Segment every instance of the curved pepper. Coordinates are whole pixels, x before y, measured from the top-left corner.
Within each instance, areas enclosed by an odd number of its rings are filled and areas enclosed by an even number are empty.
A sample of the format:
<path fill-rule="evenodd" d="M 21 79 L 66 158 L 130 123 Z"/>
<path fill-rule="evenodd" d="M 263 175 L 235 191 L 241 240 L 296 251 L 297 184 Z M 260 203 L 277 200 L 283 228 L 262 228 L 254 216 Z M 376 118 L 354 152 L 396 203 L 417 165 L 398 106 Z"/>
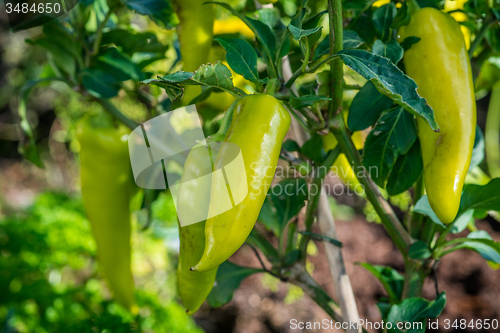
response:
<path fill-rule="evenodd" d="M 190 268 L 196 264 L 202 256 L 205 246 L 205 221 L 192 224 L 185 223 L 192 218 L 192 212 L 208 213 L 210 194 L 210 187 L 206 187 L 201 177 L 213 173 L 213 158 L 217 158 L 213 143 L 222 141 L 227 131 L 233 114 L 234 105 L 227 110 L 218 132 L 206 140 L 207 144 L 201 144 L 192 148 L 187 157 L 183 168 L 177 200 L 180 245 L 179 254 L 179 261 L 177 269 L 177 283 L 178 291 L 187 313 L 191 314 L 197 311 L 210 292 L 213 287 L 218 266 L 205 272 L 191 271 Z M 184 227 L 179 221 L 184 221 Z"/>
<path fill-rule="evenodd" d="M 200 272 L 190 271 L 190 268 L 196 264 L 202 256 L 205 245 L 205 221 L 200 222 L 184 226 L 179 225 L 180 248 L 179 253 L 179 261 L 177 269 L 177 283 L 179 294 L 188 314 L 191 314 L 197 311 L 210 292 L 213 287 L 217 270 L 217 267 L 205 272 Z M 200 177 L 211 173 L 212 169 L 211 164 L 201 163 L 210 159 L 208 146 L 200 145 L 192 148 L 186 160 L 180 182 L 188 185 L 182 186 L 178 196 L 178 207 L 179 218 L 193 210 L 198 210 L 200 202 L 206 201 L 210 196 L 210 188 L 206 188 L 202 185 L 198 184 Z"/>
<path fill-rule="evenodd" d="M 279 100 L 269 95 L 257 94 L 244 97 L 237 103 L 228 132 L 223 141 L 238 144 L 244 161 L 248 194 L 240 203 L 223 213 L 208 219 L 205 228 L 205 236 L 206 242 L 203 256 L 191 270 L 206 271 L 218 266 L 230 257 L 244 242 L 250 233 L 256 221 L 274 176 L 283 140 L 290 126 L 290 115 Z M 224 199 L 221 191 L 227 190 L 216 187 L 212 182 L 210 207 L 219 207 Z M 216 169 L 228 164 L 232 157 L 220 150 L 215 163 Z"/>
<path fill-rule="evenodd" d="M 213 25 L 215 17 L 215 11 L 213 3 L 204 5 L 205 0 L 176 0 L 177 8 L 177 13 L 180 23 L 177 28 L 183 64 L 183 71 L 192 72 L 196 71 L 201 65 L 207 63 L 208 58 L 213 39 Z M 187 86 L 184 91 L 183 102 L 188 103 L 195 97 L 201 93 L 201 86 Z"/>
<path fill-rule="evenodd" d="M 476 108 L 470 63 L 460 26 L 451 16 L 431 7 L 418 10 L 412 17 L 410 24 L 400 28 L 398 37 L 400 41 L 410 36 L 415 36 L 421 39 L 404 54 L 404 62 L 407 74 L 418 84 L 418 93 L 427 100 L 429 105 L 433 108 L 436 120 L 440 128 L 440 132 L 433 132 L 423 118 L 417 117 L 418 131 L 424 165 L 425 186 L 430 205 L 443 224 L 452 222 L 458 212 L 463 184 L 470 164 L 475 135 L 476 119 Z"/>
<path fill-rule="evenodd" d="M 135 312 L 134 290 L 133 279 L 131 271 L 131 246 L 130 242 L 131 234 L 130 206 L 132 176 L 127 139 L 130 130 L 122 125 L 116 127 L 112 125 L 111 121 L 86 116 L 77 123 L 77 136 L 80 146 L 80 158 L 81 188 L 85 208 L 97 246 L 97 258 L 102 272 L 115 300 L 130 311 Z"/>

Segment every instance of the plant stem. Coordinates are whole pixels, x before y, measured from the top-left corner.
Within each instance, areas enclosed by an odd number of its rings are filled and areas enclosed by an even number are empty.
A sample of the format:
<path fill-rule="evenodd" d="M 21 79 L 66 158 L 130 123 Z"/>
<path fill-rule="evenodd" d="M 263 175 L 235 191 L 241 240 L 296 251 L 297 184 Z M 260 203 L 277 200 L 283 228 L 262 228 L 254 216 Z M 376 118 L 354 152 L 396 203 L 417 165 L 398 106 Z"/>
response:
<path fill-rule="evenodd" d="M 330 45 L 330 56 L 333 56 L 342 50 L 343 46 L 343 29 L 342 6 L 342 0 L 328 0 L 328 9 L 330 29 L 329 35 Z M 342 87 L 343 83 L 343 61 L 339 58 L 335 58 L 330 64 L 331 68 L 330 73 L 331 76 L 330 81 L 331 87 L 330 96 L 332 100 L 329 105 L 328 118 L 337 113 L 340 114 L 342 110 L 343 91 Z"/>
<path fill-rule="evenodd" d="M 128 127 L 133 130 L 138 126 L 140 125 L 135 122 L 127 117 L 116 108 L 110 101 L 106 99 L 96 98 L 96 101 L 107 111 L 119 120 Z"/>
<path fill-rule="evenodd" d="M 338 306 L 323 289 L 312 277 L 305 269 L 302 264 L 297 263 L 296 265 L 291 268 L 291 275 L 288 281 L 293 284 L 298 286 L 314 301 L 334 320 L 338 322 L 344 322 Z"/>
<path fill-rule="evenodd" d="M 271 78 L 266 86 L 264 93 L 269 95 L 274 96 L 275 92 L 278 90 L 281 85 L 281 83 L 278 79 L 274 78 Z"/>
<path fill-rule="evenodd" d="M 312 197 L 308 201 L 306 211 L 305 222 L 306 231 L 311 232 L 313 222 L 315 217 L 321 191 L 323 180 L 327 173 L 330 169 L 333 164 L 338 157 L 341 151 L 339 146 L 336 146 L 334 149 L 330 150 L 328 155 L 323 164 L 319 169 L 320 170 L 316 173 L 310 188 L 315 187 L 316 191 Z M 311 235 L 303 235 L 300 242 L 299 248 L 301 251 L 302 258 L 305 260 L 306 256 L 307 245 L 311 238 Z"/>
<path fill-rule="evenodd" d="M 485 19 L 481 28 L 475 37 L 471 44 L 468 52 L 469 56 L 469 58 L 472 58 L 475 50 L 480 43 L 484 37 L 489 28 L 495 21 L 494 19 L 490 18 L 486 19 Z"/>
<path fill-rule="evenodd" d="M 407 0 L 407 4 L 410 11 L 411 16 L 412 15 L 421 8 L 419 4 L 418 4 L 416 0 Z"/>
<path fill-rule="evenodd" d="M 492 178 L 500 177 L 500 145 L 499 141 L 500 133 L 500 82 L 497 82 L 493 87 L 490 101 L 488 109 L 485 131 L 485 137 L 486 159 L 489 173 Z"/>
<path fill-rule="evenodd" d="M 288 88 L 290 88 L 299 76 L 303 74 L 302 67 L 295 72 L 293 74 L 288 81 L 287 81 L 285 86 Z"/>
<path fill-rule="evenodd" d="M 313 67 L 309 68 L 302 66 L 295 72 L 293 74 L 290 78 L 286 83 L 286 88 L 290 88 L 300 75 L 304 74 L 305 73 L 314 73 L 319 68 L 329 62 L 335 59 L 339 59 L 339 55 L 330 55 L 328 57 L 316 64 L 313 63 Z"/>
<path fill-rule="evenodd" d="M 311 52 L 309 45 L 308 39 L 306 37 L 305 42 L 306 48 L 306 52 L 304 60 L 301 67 L 302 72 L 306 72 L 307 70 L 308 65 L 310 57 L 310 50 Z"/>
<path fill-rule="evenodd" d="M 331 64 L 331 87 L 330 96 L 332 99 L 329 106 L 328 115 L 330 130 L 335 136 L 344 153 L 350 162 L 360 182 L 364 187 L 368 199 L 374 207 L 389 235 L 401 253 L 405 254 L 408 246 L 412 243 L 411 237 L 401 224 L 388 202 L 384 199 L 375 183 L 372 181 L 362 163 L 358 152 L 353 143 L 348 131 L 342 114 L 343 80 L 343 65 L 340 59 L 335 59 Z M 330 22 L 330 54 L 332 55 L 342 50 L 342 6 L 340 0 L 328 0 L 328 7 Z"/>
<path fill-rule="evenodd" d="M 438 248 L 446 239 L 446 235 L 450 232 L 453 227 L 455 222 L 451 222 L 453 223 L 448 224 L 445 229 L 440 235 L 435 244 L 435 248 Z"/>
<path fill-rule="evenodd" d="M 430 265 L 428 265 L 426 261 L 407 259 L 405 263 L 405 277 L 403 289 L 402 299 L 413 297 L 421 297 L 423 286 L 426 278 L 430 272 Z"/>
<path fill-rule="evenodd" d="M 288 224 L 287 237 L 286 252 L 289 252 L 295 249 L 296 240 L 296 236 L 297 224 L 298 222 L 296 218 L 295 220 L 293 220 Z"/>
<path fill-rule="evenodd" d="M 349 161 L 359 181 L 364 188 L 368 200 L 373 206 L 380 218 L 382 223 L 396 246 L 402 254 L 405 254 L 408 246 L 412 243 L 412 239 L 410 235 L 405 229 L 395 214 L 392 208 L 382 195 L 377 186 L 372 180 L 364 166 L 362 165 L 360 156 L 352 141 L 351 137 L 348 133 L 342 114 L 338 114 L 331 120 L 330 130 L 335 136 L 344 153 Z"/>
<path fill-rule="evenodd" d="M 90 58 L 98 54 L 99 49 L 101 44 L 103 31 L 109 18 L 114 11 L 113 9 L 109 9 L 105 16 L 103 20 L 99 25 L 96 32 L 96 38 L 93 45 L 92 50 L 90 50 L 89 54 L 88 52 L 85 61 L 85 65 L 88 66 L 90 65 Z"/>
<path fill-rule="evenodd" d="M 415 238 L 419 236 L 424 216 L 414 211 L 413 210 L 411 217 L 409 225 L 409 232 L 411 236 Z M 414 199 L 413 201 L 414 207 L 424 193 L 424 184 L 423 175 L 421 175 L 417 181 L 415 185 Z"/>
<path fill-rule="evenodd" d="M 420 239 L 424 241 L 429 245 L 430 245 L 432 240 L 434 237 L 435 223 L 429 219 L 426 219 L 426 220 L 421 231 L 420 238 Z"/>

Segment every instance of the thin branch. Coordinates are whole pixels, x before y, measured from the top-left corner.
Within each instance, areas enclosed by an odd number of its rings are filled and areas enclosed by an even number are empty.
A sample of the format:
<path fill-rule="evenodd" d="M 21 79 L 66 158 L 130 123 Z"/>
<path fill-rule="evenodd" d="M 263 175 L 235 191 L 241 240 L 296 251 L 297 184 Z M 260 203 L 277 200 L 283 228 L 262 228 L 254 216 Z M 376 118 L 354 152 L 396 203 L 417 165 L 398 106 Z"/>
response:
<path fill-rule="evenodd" d="M 272 272 L 267 269 L 262 259 L 261 258 L 260 253 L 259 255 L 258 251 L 253 245 L 246 243 L 253 251 L 260 263 L 263 269 L 268 273 L 273 275 Z"/>
<path fill-rule="evenodd" d="M 343 28 L 342 5 L 342 0 L 328 0 L 328 10 L 330 29 L 329 37 L 330 45 L 330 57 L 336 57 L 334 56 L 343 49 Z M 331 69 L 330 70 L 330 96 L 332 100 L 329 104 L 329 108 L 328 112 L 329 118 L 335 114 L 340 113 L 342 109 L 343 93 L 343 61 L 337 57 L 333 59 L 330 65 Z"/>
<path fill-rule="evenodd" d="M 468 52 L 469 56 L 469 58 L 472 58 L 475 50 L 482 40 L 492 24 L 496 22 L 497 21 L 493 18 L 489 18 L 484 21 L 482 26 L 478 33 L 477 34 L 471 44 Z"/>
<path fill-rule="evenodd" d="M 134 130 L 139 124 L 132 120 L 127 117 L 116 108 L 110 101 L 106 99 L 96 98 L 95 100 L 107 111 L 114 116 L 119 120 L 125 125 L 131 129 Z"/>
<path fill-rule="evenodd" d="M 295 284 L 302 288 L 306 294 L 318 304 L 333 319 L 344 323 L 344 321 L 337 309 L 332 309 L 331 304 L 333 301 L 304 269 L 303 262 L 298 261 L 295 265 L 303 270 L 301 276 L 294 278 L 292 275 L 290 282 Z M 293 117 L 291 128 L 296 140 L 302 146 L 308 137 L 308 133 L 301 127 L 297 123 Z M 345 298 L 346 294 L 354 295 L 351 284 L 342 284 L 345 289 L 343 293 L 338 293 L 339 301 L 342 304 L 352 304 L 351 300 L 355 296 Z M 285 80 L 290 77 L 291 73 L 289 62 L 286 56 L 283 62 L 283 71 Z M 346 318 L 354 318 L 359 317 L 357 310 L 351 313 L 352 306 L 343 306 Z M 320 199 L 318 205 L 318 210 L 331 213 L 329 205 L 325 205 L 325 201 Z M 325 247 L 325 253 L 331 251 L 341 258 L 343 257 L 339 247 Z M 334 283 L 339 280 L 345 281 L 346 275 L 341 280 L 334 275 L 335 271 L 331 267 L 331 272 Z M 292 91 L 296 91 L 296 87 L 293 84 L 291 87 Z M 329 261 L 330 267 L 335 264 Z M 321 196 L 324 192 L 320 191 Z M 365 332 L 364 328 L 360 328 Z M 328 221 L 333 221 L 333 218 Z M 335 161 L 336 157 L 332 160 Z"/>
<path fill-rule="evenodd" d="M 330 316 L 334 320 L 338 322 L 344 322 L 342 315 L 338 306 L 323 289 L 312 277 L 305 269 L 303 265 L 298 263 L 291 268 L 291 275 L 287 282 L 291 283 L 298 286 Z"/>

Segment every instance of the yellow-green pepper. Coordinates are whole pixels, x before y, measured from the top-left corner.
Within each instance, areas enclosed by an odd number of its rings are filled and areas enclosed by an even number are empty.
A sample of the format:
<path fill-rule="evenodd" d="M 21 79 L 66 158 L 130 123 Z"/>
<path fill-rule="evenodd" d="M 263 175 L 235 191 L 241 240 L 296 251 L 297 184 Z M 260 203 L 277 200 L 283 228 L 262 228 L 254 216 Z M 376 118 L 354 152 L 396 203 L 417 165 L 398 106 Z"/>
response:
<path fill-rule="evenodd" d="M 424 174 L 425 186 L 430 205 L 443 224 L 452 222 L 458 212 L 463 184 L 470 164 L 475 135 L 476 119 L 476 108 L 470 63 L 461 29 L 458 23 L 449 15 L 433 8 L 423 8 L 413 14 L 409 25 L 401 27 L 398 33 L 399 42 L 412 35 L 421 39 L 404 53 L 404 63 L 407 73 L 418 85 L 418 93 L 427 100 L 429 105 L 433 108 L 436 120 L 440 128 L 440 132 L 433 132 L 424 119 L 417 117 L 418 131 L 424 165 Z"/>
<path fill-rule="evenodd" d="M 215 17 L 215 9 L 213 4 L 204 4 L 206 0 L 176 0 L 177 8 L 177 13 L 180 23 L 177 28 L 184 71 L 193 72 L 197 70 L 201 65 L 207 63 L 208 58 L 213 39 L 213 25 Z M 187 86 L 184 92 L 183 100 L 184 104 L 188 103 L 195 97 L 201 93 L 201 86 Z"/>
<path fill-rule="evenodd" d="M 115 300 L 130 311 L 136 312 L 134 297 L 134 288 L 131 270 L 131 239 L 130 200 L 132 193 L 132 174 L 129 156 L 127 138 L 130 130 L 122 125 L 114 126 L 109 118 L 84 116 L 77 124 L 77 138 L 80 145 L 80 160 L 81 188 L 85 208 L 97 246 L 97 256 L 99 265 Z"/>
<path fill-rule="evenodd" d="M 179 261 L 177 269 L 177 283 L 179 294 L 188 314 L 191 314 L 197 311 L 210 292 L 213 287 L 217 270 L 217 267 L 205 272 L 190 271 L 190 268 L 196 264 L 202 256 L 205 245 L 205 233 L 204 233 L 206 221 L 196 223 L 184 226 L 179 225 L 180 248 L 179 253 Z M 193 210 L 201 209 L 196 206 L 210 197 L 210 188 L 206 188 L 198 183 L 199 178 L 212 172 L 211 164 L 202 163 L 210 159 L 210 155 L 209 148 L 203 144 L 192 148 L 186 160 L 181 179 L 181 183 L 185 184 L 178 193 L 178 208 L 179 218 Z"/>
<path fill-rule="evenodd" d="M 217 155 L 217 143 L 223 140 L 231 122 L 234 106 L 232 106 L 227 110 L 218 132 L 206 139 L 207 144 L 200 144 L 192 148 L 185 162 L 181 178 L 177 201 L 177 206 L 180 242 L 179 261 L 177 271 L 177 283 L 179 294 L 188 314 L 192 314 L 197 311 L 210 292 L 214 284 L 218 266 L 205 272 L 193 271 L 189 270 L 201 259 L 205 246 L 205 230 L 206 220 L 197 223 L 191 224 L 193 217 L 192 212 L 200 212 L 208 215 L 210 195 L 210 186 L 206 186 L 205 182 L 201 180 L 203 176 L 211 175 L 213 171 L 213 160 Z"/>
<path fill-rule="evenodd" d="M 221 214 L 208 219 L 205 226 L 205 248 L 201 260 L 191 269 L 199 271 L 206 271 L 216 267 L 229 258 L 244 242 L 250 233 L 256 221 L 274 176 L 283 140 L 290 126 L 290 115 L 279 100 L 269 95 L 257 94 L 244 97 L 236 105 L 229 129 L 223 141 L 239 145 L 244 162 L 248 192 L 247 196 L 237 205 Z M 212 182 L 210 207 L 218 207 L 223 199 L 219 188 Z M 228 164 L 232 157 L 220 150 L 215 163 L 216 169 Z"/>

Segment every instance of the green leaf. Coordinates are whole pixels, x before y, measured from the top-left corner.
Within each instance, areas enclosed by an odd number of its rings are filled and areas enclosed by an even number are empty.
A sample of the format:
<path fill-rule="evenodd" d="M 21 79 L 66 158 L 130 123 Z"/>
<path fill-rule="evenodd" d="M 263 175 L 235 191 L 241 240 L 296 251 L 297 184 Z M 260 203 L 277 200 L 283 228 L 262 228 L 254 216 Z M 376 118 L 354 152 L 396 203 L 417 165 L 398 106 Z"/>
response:
<path fill-rule="evenodd" d="M 317 26 L 319 23 L 323 15 L 327 14 L 329 12 L 326 10 L 324 10 L 307 19 L 303 24 L 302 27 L 304 29 L 311 29 Z"/>
<path fill-rule="evenodd" d="M 372 17 L 373 23 L 378 34 L 381 40 L 385 40 L 389 35 L 389 29 L 392 24 L 397 11 L 397 10 L 393 2 L 382 6 L 375 10 Z"/>
<path fill-rule="evenodd" d="M 193 81 L 205 85 L 216 87 L 232 93 L 234 90 L 232 79 L 232 74 L 228 68 L 219 61 L 214 64 L 210 64 L 202 65 L 194 74 L 191 79 Z"/>
<path fill-rule="evenodd" d="M 429 203 L 428 199 L 426 195 L 425 195 L 421 197 L 417 203 L 414 208 L 414 212 L 415 212 L 428 216 L 432 221 L 438 225 L 443 228 L 445 228 L 445 226 L 439 219 L 432 209 Z"/>
<path fill-rule="evenodd" d="M 246 17 L 247 24 L 254 33 L 268 54 L 270 59 L 274 59 L 274 57 L 276 46 L 276 38 L 270 28 L 265 24 L 257 20 Z"/>
<path fill-rule="evenodd" d="M 304 143 L 301 149 L 302 155 L 303 155 L 309 158 L 317 164 L 315 165 L 321 165 L 323 161 L 322 139 L 320 135 L 316 133 L 314 133 L 309 140 Z"/>
<path fill-rule="evenodd" d="M 194 74 L 194 73 L 182 71 L 180 71 L 168 75 L 161 78 L 163 80 L 172 83 L 182 83 L 192 78 Z"/>
<path fill-rule="evenodd" d="M 419 37 L 411 36 L 405 38 L 401 44 L 400 44 L 404 51 L 406 51 L 410 49 L 412 45 L 416 44 L 420 39 Z"/>
<path fill-rule="evenodd" d="M 131 31 L 120 29 L 113 29 L 103 33 L 101 45 L 105 46 L 107 45 L 114 44 L 124 52 L 130 55 L 137 53 L 156 53 L 163 54 L 168 49 L 168 45 L 164 45 L 160 42 L 158 40 L 157 36 L 152 32 L 142 32 L 138 33 Z"/>
<path fill-rule="evenodd" d="M 467 210 L 471 209 L 500 211 L 500 178 L 496 178 L 491 180 L 488 184 L 482 186 L 469 184 L 464 186 L 461 200 L 460 205 L 459 213 L 464 212 Z"/>
<path fill-rule="evenodd" d="M 142 83 L 147 84 L 152 84 L 164 89 L 168 97 L 171 101 L 173 101 L 178 98 L 182 97 L 183 93 L 183 88 L 181 87 L 176 83 L 171 82 L 167 80 L 164 80 L 164 78 L 159 78 L 161 79 L 149 79 L 142 81 Z M 189 72 L 190 76 L 194 74 Z M 186 73 L 188 72 L 183 72 Z"/>
<path fill-rule="evenodd" d="M 261 250 L 267 259 L 272 263 L 279 261 L 279 255 L 277 249 L 262 235 L 254 228 L 248 237 L 245 242 L 246 243 L 256 248 Z"/>
<path fill-rule="evenodd" d="M 444 292 L 441 292 L 434 301 L 429 301 L 423 298 L 413 297 L 404 299 L 401 303 L 393 305 L 387 317 L 387 321 L 392 324 L 392 329 L 387 331 L 390 332 L 422 333 L 426 331 L 425 322 L 425 318 L 435 318 L 439 316 L 445 307 L 446 301 L 446 296 Z M 421 330 L 412 326 L 412 328 L 407 330 L 401 331 L 397 329 L 397 322 L 407 322 L 413 324 L 413 323 L 422 322 Z"/>
<path fill-rule="evenodd" d="M 417 241 L 411 245 L 408 251 L 408 256 L 413 259 L 426 259 L 430 257 L 431 253 L 426 243 L 427 242 L 421 241 L 423 240 L 419 240 Z"/>
<path fill-rule="evenodd" d="M 469 168 L 469 171 L 480 164 L 484 159 L 485 153 L 485 143 L 483 134 L 479 126 L 476 126 L 476 130 L 474 146 L 473 148 L 471 160 Z"/>
<path fill-rule="evenodd" d="M 116 48 L 108 48 L 97 57 L 98 61 L 108 66 L 100 68 L 109 73 L 115 73 L 114 77 L 120 81 L 125 81 L 130 79 L 135 80 L 141 80 L 144 78 L 144 74 L 130 58 L 126 53 L 120 51 Z"/>
<path fill-rule="evenodd" d="M 496 263 L 500 263 L 500 243 L 494 241 L 490 235 L 484 230 L 478 230 L 470 233 L 467 237 L 467 239 L 471 239 L 455 247 L 456 249 L 461 248 L 466 248 L 477 252 L 486 260 L 491 261 Z"/>
<path fill-rule="evenodd" d="M 404 283 L 404 277 L 394 269 L 390 267 L 386 266 L 372 265 L 368 263 L 355 263 L 371 272 L 380 282 L 384 288 L 388 295 L 391 302 L 396 304 L 400 300 L 402 295 Z"/>
<path fill-rule="evenodd" d="M 314 34 L 322 30 L 322 27 L 318 27 L 311 29 L 307 29 L 307 30 L 296 27 L 289 23 L 288 28 L 295 40 L 299 41 L 303 38 Z"/>
<path fill-rule="evenodd" d="M 343 41 L 343 49 L 353 49 L 357 48 L 366 43 L 355 31 L 349 30 L 344 30 Z M 314 53 L 313 60 L 317 60 L 323 56 L 328 55 L 330 51 L 329 40 L 327 36 L 317 45 Z"/>
<path fill-rule="evenodd" d="M 330 51 L 329 38 L 327 37 L 323 39 L 316 47 L 313 58 L 313 61 L 317 60 L 322 57 L 329 54 Z"/>
<path fill-rule="evenodd" d="M 380 40 L 376 40 L 372 48 L 372 53 L 386 58 L 390 59 L 392 63 L 396 64 L 402 59 L 403 55 L 403 49 L 396 41 L 392 40 L 386 44 Z"/>
<path fill-rule="evenodd" d="M 258 15 L 258 20 L 269 26 L 270 29 L 274 29 L 277 26 L 278 22 L 282 24 L 280 20 L 280 13 L 278 9 L 276 8 L 262 8 L 256 11 Z"/>
<path fill-rule="evenodd" d="M 363 165 L 366 167 L 375 183 L 381 187 L 385 187 L 385 183 L 390 172 L 396 161 L 398 155 L 407 153 L 416 139 L 417 135 L 413 116 L 407 112 L 401 107 L 396 107 L 384 113 L 377 122 L 375 126 L 368 136 L 366 140 L 363 157 Z"/>
<path fill-rule="evenodd" d="M 410 24 L 411 16 L 409 8 L 406 2 L 403 2 L 401 7 L 397 12 L 396 16 L 394 18 L 393 22 L 390 27 L 393 29 L 399 29 L 399 27 Z"/>
<path fill-rule="evenodd" d="M 145 80 L 142 83 L 157 85 L 165 89 L 169 97 L 172 101 L 182 96 L 183 88 L 178 84 L 197 85 L 203 85 L 220 89 L 234 95 L 237 94 L 245 94 L 233 86 L 231 71 L 219 61 L 214 64 L 207 64 L 203 65 L 194 73 L 180 71 L 166 76 L 162 78 Z"/>
<path fill-rule="evenodd" d="M 302 95 L 304 96 L 290 98 L 290 104 L 293 108 L 298 109 L 304 108 L 307 107 L 312 107 L 315 103 L 322 102 L 329 100 L 331 100 L 332 99 L 324 96 L 314 95 Z"/>
<path fill-rule="evenodd" d="M 349 128 L 353 131 L 358 131 L 363 130 L 373 125 L 382 112 L 390 108 L 393 102 L 390 98 L 380 93 L 372 82 L 368 81 L 355 96 L 350 107 L 347 123 Z"/>
<path fill-rule="evenodd" d="M 394 196 L 403 192 L 411 188 L 421 175 L 423 170 L 423 161 L 421 156 L 419 140 L 416 140 L 406 155 L 399 156 L 389 176 L 386 188 L 389 195 Z"/>
<path fill-rule="evenodd" d="M 42 37 L 35 40 L 26 40 L 26 42 L 33 45 L 37 45 L 45 49 L 49 52 L 50 56 L 53 60 L 57 68 L 53 70 L 63 71 L 67 75 L 71 77 L 75 76 L 76 70 L 76 64 L 75 59 L 71 53 L 63 46 L 57 42 L 51 40 L 51 39 Z"/>
<path fill-rule="evenodd" d="M 461 232 L 466 229 L 469 223 L 473 218 L 475 210 L 471 209 L 460 214 L 453 222 L 453 225 L 450 231 L 451 233 L 456 234 Z"/>
<path fill-rule="evenodd" d="M 365 42 L 355 31 L 351 30 L 344 30 L 343 39 L 343 49 L 354 49 L 359 47 L 364 44 L 365 44 Z"/>
<path fill-rule="evenodd" d="M 419 96 L 416 90 L 417 86 L 415 82 L 406 75 L 387 59 L 362 50 L 344 50 L 337 53 L 347 66 L 359 73 L 365 78 L 372 81 L 380 92 L 392 99 L 406 110 L 417 116 L 423 117 L 429 124 L 433 130 L 438 130 L 438 126 L 435 120 L 432 108 L 427 104 L 426 100 Z"/>
<path fill-rule="evenodd" d="M 221 6 L 229 11 L 234 15 L 240 18 L 252 31 L 255 35 L 258 41 L 260 42 L 268 56 L 268 60 L 272 61 L 275 59 L 276 41 L 276 37 L 273 33 L 269 26 L 264 23 L 254 19 L 245 16 L 241 14 L 232 8 L 229 4 L 221 2 L 214 1 L 210 1 L 206 3 L 212 3 Z"/>
<path fill-rule="evenodd" d="M 298 178 L 294 179 L 286 179 L 281 181 L 270 189 L 266 198 L 266 207 L 261 210 L 258 219 L 266 225 L 271 226 L 271 229 L 279 233 L 275 236 L 280 236 L 289 220 L 299 213 L 304 206 L 307 199 L 307 185 L 304 178 Z"/>
<path fill-rule="evenodd" d="M 270 196 L 266 196 L 266 198 L 262 206 L 257 219 L 260 222 L 267 228 L 265 229 L 272 231 L 277 238 L 281 235 L 281 221 L 277 215 L 277 211 L 273 204 L 272 200 Z"/>
<path fill-rule="evenodd" d="M 323 235 L 305 231 L 299 231 L 300 234 L 310 236 L 312 240 L 319 241 L 325 241 L 335 246 L 339 247 L 343 247 L 343 244 L 339 240 L 328 237 Z"/>
<path fill-rule="evenodd" d="M 119 81 L 117 80 L 107 72 L 99 69 L 94 68 L 90 68 L 85 70 L 81 73 L 82 82 L 84 86 L 88 91 L 92 95 L 99 98 L 103 98 L 107 99 L 116 96 L 121 87 Z"/>
<path fill-rule="evenodd" d="M 292 265 L 298 260 L 301 253 L 302 252 L 298 249 L 291 250 L 293 251 L 288 252 L 286 256 L 284 265 L 286 266 L 290 266 Z"/>
<path fill-rule="evenodd" d="M 385 321 L 392 305 L 388 302 L 383 302 L 383 301 L 381 302 L 377 302 L 376 304 L 382 316 L 382 319 Z"/>
<path fill-rule="evenodd" d="M 58 44 L 76 59 L 81 63 L 82 52 L 81 47 L 77 40 L 67 28 L 58 20 L 54 20 L 43 25 L 43 32 L 47 39 L 54 43 Z"/>
<path fill-rule="evenodd" d="M 129 0 L 124 3 L 129 7 L 129 9 L 133 10 L 142 15 L 146 15 L 160 27 L 169 29 L 174 28 L 177 23 L 175 16 L 175 12 L 171 1 L 161 0 Z"/>
<path fill-rule="evenodd" d="M 264 272 L 262 269 L 243 267 L 227 261 L 219 266 L 216 276 L 214 287 L 207 298 L 207 302 L 213 307 L 218 308 L 228 303 L 232 299 L 234 291 L 238 288 L 243 280 L 252 274 Z"/>
<path fill-rule="evenodd" d="M 259 81 L 257 66 L 257 54 L 251 45 L 245 40 L 237 38 L 224 38 L 220 37 L 215 39 L 227 51 L 226 59 L 230 67 L 237 73 L 241 75 L 246 79 L 252 81 Z"/>
<path fill-rule="evenodd" d="M 43 161 L 40 159 L 36 145 L 33 130 L 27 118 L 27 104 L 30 92 L 37 84 L 50 81 L 65 81 L 59 78 L 52 77 L 38 80 L 32 80 L 28 81 L 22 86 L 20 100 L 18 108 L 18 112 L 20 120 L 20 126 L 23 136 L 19 143 L 18 149 L 20 154 L 40 168 L 44 168 Z"/>
<path fill-rule="evenodd" d="M 283 143 L 282 148 L 289 152 L 300 151 L 300 147 L 296 141 L 289 139 L 288 139 Z"/>

